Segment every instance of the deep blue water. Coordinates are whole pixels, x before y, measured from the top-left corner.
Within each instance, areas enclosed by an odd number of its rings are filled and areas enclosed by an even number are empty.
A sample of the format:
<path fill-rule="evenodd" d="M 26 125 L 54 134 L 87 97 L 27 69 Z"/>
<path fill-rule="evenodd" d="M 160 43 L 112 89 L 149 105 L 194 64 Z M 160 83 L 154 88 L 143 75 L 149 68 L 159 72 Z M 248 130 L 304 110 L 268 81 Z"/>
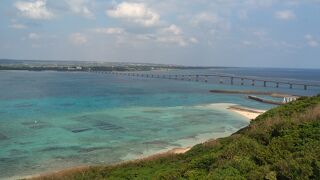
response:
<path fill-rule="evenodd" d="M 235 95 L 213 94 L 209 93 L 209 89 L 247 89 L 261 91 L 271 91 L 310 95 L 319 93 L 319 89 L 311 89 L 307 91 L 284 88 L 271 88 L 217 84 L 159 79 L 151 79 L 80 72 L 54 72 L 0 71 L 0 178 L 11 177 L 17 175 L 28 175 L 51 170 L 80 165 L 108 163 L 112 163 L 132 159 L 175 147 L 188 146 L 212 138 L 228 135 L 249 124 L 246 119 L 225 109 L 225 105 L 216 103 L 232 103 L 262 109 L 268 109 L 273 106 L 248 100 L 245 95 Z M 278 79 L 293 79 L 297 81 L 320 81 L 320 70 L 303 70 L 231 68 L 224 69 L 181 71 L 174 73 L 224 73 L 247 76 L 257 76 Z"/>

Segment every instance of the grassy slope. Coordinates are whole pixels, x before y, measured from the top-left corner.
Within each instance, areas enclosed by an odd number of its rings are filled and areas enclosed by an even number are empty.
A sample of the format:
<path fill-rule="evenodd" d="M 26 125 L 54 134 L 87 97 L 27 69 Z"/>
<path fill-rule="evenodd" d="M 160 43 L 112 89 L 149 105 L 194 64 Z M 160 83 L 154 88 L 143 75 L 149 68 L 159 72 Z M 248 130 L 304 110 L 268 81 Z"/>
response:
<path fill-rule="evenodd" d="M 99 167 L 94 167 L 87 169 L 76 170 L 72 172 L 66 172 L 43 177 L 40 179 L 277 179 L 320 179 L 320 96 L 315 97 L 306 98 L 278 107 L 267 112 L 260 116 L 247 127 L 228 137 L 197 145 L 188 152 L 181 155 L 168 155 L 138 162 L 133 162 L 115 166 Z"/>

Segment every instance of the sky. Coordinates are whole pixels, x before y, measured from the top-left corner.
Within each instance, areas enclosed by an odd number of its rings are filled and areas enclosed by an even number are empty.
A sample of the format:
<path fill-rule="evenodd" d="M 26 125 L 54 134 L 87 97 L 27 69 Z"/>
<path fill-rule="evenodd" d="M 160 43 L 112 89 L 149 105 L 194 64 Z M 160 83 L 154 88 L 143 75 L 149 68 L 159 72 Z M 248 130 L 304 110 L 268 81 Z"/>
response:
<path fill-rule="evenodd" d="M 306 68 L 320 68 L 320 0 L 160 0 L 29 0 L 0 0 L 0 58 L 43 60 L 76 60 L 120 62 L 137 62 L 205 66 L 271 67 Z"/>

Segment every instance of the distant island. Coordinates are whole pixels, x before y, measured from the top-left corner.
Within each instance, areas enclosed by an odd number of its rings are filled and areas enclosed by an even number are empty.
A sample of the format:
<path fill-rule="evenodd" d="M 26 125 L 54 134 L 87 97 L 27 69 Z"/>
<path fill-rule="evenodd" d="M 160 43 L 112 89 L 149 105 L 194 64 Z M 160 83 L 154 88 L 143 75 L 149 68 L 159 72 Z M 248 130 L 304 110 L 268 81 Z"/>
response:
<path fill-rule="evenodd" d="M 0 70 L 17 70 L 40 71 L 49 71 L 47 70 L 54 71 L 143 71 L 160 70 L 183 69 L 200 69 L 223 68 L 227 67 L 204 67 L 192 66 L 170 65 L 161 64 L 143 63 L 131 63 L 105 62 L 83 61 L 56 61 L 22 60 L 0 59 Z"/>
<path fill-rule="evenodd" d="M 145 159 L 134 161 L 112 166 L 102 166 L 78 168 L 33 178 L 36 179 L 267 179 L 271 180 L 278 179 L 320 179 L 320 95 L 313 97 L 305 97 L 301 98 L 296 101 L 272 109 L 259 116 L 246 127 L 240 130 L 229 137 L 209 141 L 195 146 L 185 153 L 177 154 L 170 152 L 150 157 Z"/>

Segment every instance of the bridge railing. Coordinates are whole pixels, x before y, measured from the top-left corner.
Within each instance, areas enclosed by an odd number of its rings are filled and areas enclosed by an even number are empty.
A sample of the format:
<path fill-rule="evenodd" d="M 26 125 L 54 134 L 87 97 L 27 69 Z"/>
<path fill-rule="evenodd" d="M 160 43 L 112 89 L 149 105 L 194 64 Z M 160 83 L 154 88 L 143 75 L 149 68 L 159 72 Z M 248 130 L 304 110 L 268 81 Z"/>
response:
<path fill-rule="evenodd" d="M 302 89 L 306 90 L 311 87 L 316 88 L 320 88 L 320 83 L 316 84 L 288 81 L 278 80 L 274 80 L 259 78 L 242 76 L 238 76 L 223 74 L 170 74 L 156 73 L 128 72 L 106 71 L 90 71 L 92 72 L 104 74 L 121 75 L 136 77 L 145 78 L 152 78 L 167 79 L 187 81 L 192 81 L 208 83 L 228 84 L 233 85 L 239 85 L 243 86 L 247 85 L 252 86 L 270 87 L 279 88 Z"/>

